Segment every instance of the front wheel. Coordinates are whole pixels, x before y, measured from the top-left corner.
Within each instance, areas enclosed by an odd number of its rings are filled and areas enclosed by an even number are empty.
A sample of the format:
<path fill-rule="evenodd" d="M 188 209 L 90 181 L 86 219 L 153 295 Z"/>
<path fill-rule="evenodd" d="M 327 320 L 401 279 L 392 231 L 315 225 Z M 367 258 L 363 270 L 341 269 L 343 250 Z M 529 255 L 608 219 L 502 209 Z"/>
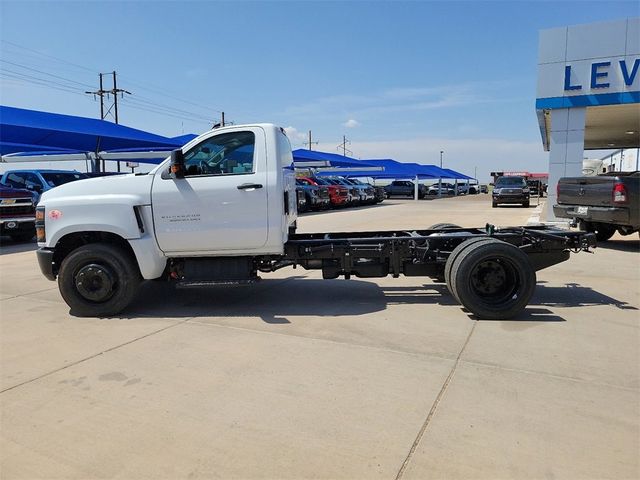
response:
<path fill-rule="evenodd" d="M 455 295 L 462 304 L 479 319 L 503 320 L 514 318 L 523 311 L 534 293 L 536 282 L 535 270 L 527 255 L 517 247 L 508 243 L 494 240 L 475 243 L 462 250 L 454 261 L 450 273 L 450 279 Z"/>
<path fill-rule="evenodd" d="M 113 245 L 101 243 L 93 243 L 81 247 L 75 250 L 64 259 L 60 268 L 58 281 L 61 294 L 65 301 L 70 306 L 72 315 L 103 317 L 113 316 L 119 313 L 127 307 L 134 297 L 141 281 L 141 277 L 134 259 L 129 253 L 120 248 Z"/>

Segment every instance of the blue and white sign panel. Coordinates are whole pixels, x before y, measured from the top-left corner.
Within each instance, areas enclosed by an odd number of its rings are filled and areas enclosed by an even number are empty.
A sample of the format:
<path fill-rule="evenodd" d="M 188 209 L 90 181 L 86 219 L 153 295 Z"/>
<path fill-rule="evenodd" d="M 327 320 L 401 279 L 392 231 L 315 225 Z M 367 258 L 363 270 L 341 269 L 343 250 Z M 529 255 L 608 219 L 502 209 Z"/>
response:
<path fill-rule="evenodd" d="M 572 26 L 542 31 L 540 35 L 537 95 L 536 106 L 537 110 L 631 103 L 640 103 L 640 18 L 629 18 L 625 20 L 595 24 Z"/>

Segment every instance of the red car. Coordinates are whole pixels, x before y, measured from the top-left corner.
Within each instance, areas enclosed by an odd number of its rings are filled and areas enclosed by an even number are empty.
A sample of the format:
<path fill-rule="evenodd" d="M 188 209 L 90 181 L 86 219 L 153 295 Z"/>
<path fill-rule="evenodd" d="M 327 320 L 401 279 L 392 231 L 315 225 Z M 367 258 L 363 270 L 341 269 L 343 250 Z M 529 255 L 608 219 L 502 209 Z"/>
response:
<path fill-rule="evenodd" d="M 328 188 L 330 200 L 332 206 L 342 206 L 347 204 L 348 200 L 348 189 L 345 187 L 331 184 L 324 179 L 307 177 L 299 177 L 299 179 L 312 185 L 321 186 Z"/>

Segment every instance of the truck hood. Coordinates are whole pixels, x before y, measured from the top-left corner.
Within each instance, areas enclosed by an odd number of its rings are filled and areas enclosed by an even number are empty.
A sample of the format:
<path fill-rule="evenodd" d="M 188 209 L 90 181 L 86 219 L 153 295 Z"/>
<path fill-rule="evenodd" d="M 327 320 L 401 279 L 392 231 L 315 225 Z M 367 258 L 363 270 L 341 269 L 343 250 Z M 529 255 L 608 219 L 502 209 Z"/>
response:
<path fill-rule="evenodd" d="M 100 177 L 80 180 L 61 185 L 43 193 L 40 201 L 41 205 L 50 202 L 76 200 L 83 203 L 92 200 L 100 204 L 100 198 L 105 196 L 114 197 L 128 197 L 137 205 L 151 204 L 151 187 L 154 176 L 149 174 L 141 175 L 130 174 L 124 175 Z"/>

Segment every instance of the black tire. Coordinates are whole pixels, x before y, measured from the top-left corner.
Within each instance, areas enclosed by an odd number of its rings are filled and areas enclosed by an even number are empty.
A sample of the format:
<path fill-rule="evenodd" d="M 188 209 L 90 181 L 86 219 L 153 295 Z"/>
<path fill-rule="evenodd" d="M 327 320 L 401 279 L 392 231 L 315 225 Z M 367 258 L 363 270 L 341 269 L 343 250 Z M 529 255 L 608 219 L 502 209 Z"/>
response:
<path fill-rule="evenodd" d="M 428 227 L 428 230 L 433 230 L 443 229 L 445 230 L 450 229 L 454 229 L 463 228 L 460 226 L 455 224 L 449 223 L 438 223 Z"/>
<path fill-rule="evenodd" d="M 525 208 L 529 208 L 530 207 L 530 203 L 528 200 L 527 202 L 523 203 L 523 207 Z"/>
<path fill-rule="evenodd" d="M 101 243 L 92 243 L 81 247 L 73 251 L 63 260 L 58 277 L 59 290 L 66 303 L 70 306 L 72 315 L 83 317 L 87 316 L 104 317 L 114 316 L 126 308 L 134 297 L 141 280 L 141 276 L 134 258 L 127 252 L 121 248 L 112 245 Z"/>
<path fill-rule="evenodd" d="M 451 271 L 451 280 L 458 299 L 462 305 L 480 319 L 500 320 L 513 319 L 524 310 L 532 296 L 536 285 L 536 272 L 527 255 L 516 246 L 500 241 L 493 242 L 479 242 L 464 249 L 454 261 Z"/>
<path fill-rule="evenodd" d="M 492 204 L 492 208 L 497 208 L 498 204 L 496 201 L 493 201 Z"/>
<path fill-rule="evenodd" d="M 499 242 L 496 239 L 487 237 L 475 237 L 464 241 L 454 248 L 446 261 L 444 271 L 444 280 L 452 296 L 458 301 L 460 301 L 455 290 L 455 286 L 451 281 L 451 272 L 455 261 L 462 251 L 473 245 L 477 244 L 479 242 Z"/>
<path fill-rule="evenodd" d="M 584 222 L 582 228 L 588 232 L 596 234 L 596 240 L 599 242 L 604 242 L 610 239 L 616 232 L 616 228 L 610 225 L 590 222 Z"/>
<path fill-rule="evenodd" d="M 35 234 L 35 230 L 34 232 L 26 232 L 10 234 L 10 237 L 13 241 L 18 242 L 27 242 L 32 240 Z"/>

